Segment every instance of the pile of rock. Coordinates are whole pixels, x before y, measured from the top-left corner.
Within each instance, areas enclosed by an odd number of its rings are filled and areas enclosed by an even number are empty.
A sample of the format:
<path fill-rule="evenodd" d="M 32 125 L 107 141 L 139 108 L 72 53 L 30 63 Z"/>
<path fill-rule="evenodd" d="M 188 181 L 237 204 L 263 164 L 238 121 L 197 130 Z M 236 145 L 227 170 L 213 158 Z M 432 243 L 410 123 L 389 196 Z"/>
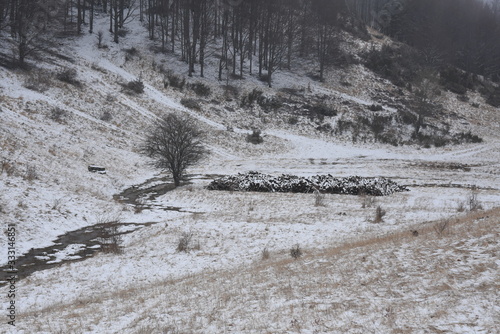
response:
<path fill-rule="evenodd" d="M 399 185 L 390 179 L 382 178 L 368 178 L 356 176 L 341 178 L 336 178 L 331 175 L 317 175 L 309 177 L 301 177 L 290 175 L 273 176 L 256 172 L 248 172 L 248 173 L 222 177 L 211 182 L 208 187 L 209 190 L 243 191 L 266 192 L 281 192 L 304 193 L 311 193 L 317 190 L 323 193 L 356 195 L 363 194 L 374 196 L 384 196 L 392 194 L 396 192 L 408 191 L 407 187 Z"/>

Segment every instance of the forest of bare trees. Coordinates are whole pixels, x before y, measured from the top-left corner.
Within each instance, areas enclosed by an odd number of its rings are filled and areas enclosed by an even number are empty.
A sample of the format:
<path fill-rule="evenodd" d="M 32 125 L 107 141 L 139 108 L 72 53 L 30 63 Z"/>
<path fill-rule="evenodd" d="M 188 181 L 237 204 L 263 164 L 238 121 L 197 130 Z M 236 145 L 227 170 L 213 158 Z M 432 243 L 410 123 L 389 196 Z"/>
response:
<path fill-rule="evenodd" d="M 500 13 L 500 0 L 493 0 L 488 3 L 478 0 L 233 0 L 0 0 L 0 36 L 9 41 L 19 63 L 23 64 L 26 58 L 38 49 L 48 45 L 53 38 L 63 38 L 69 35 L 94 33 L 94 16 L 98 11 L 109 18 L 109 32 L 116 43 L 126 35 L 127 23 L 133 19 L 140 20 L 149 32 L 149 38 L 156 41 L 162 52 L 178 53 L 186 63 L 189 77 L 195 74 L 204 77 L 207 56 L 217 57 L 218 77 L 220 81 L 230 76 L 241 77 L 247 74 L 257 74 L 271 86 L 273 74 L 280 68 L 291 68 L 296 57 L 315 59 L 319 79 L 323 79 L 325 68 L 340 55 L 341 29 L 363 34 L 362 22 L 418 49 L 428 62 L 447 62 L 473 73 L 496 77 L 500 76 Z"/>

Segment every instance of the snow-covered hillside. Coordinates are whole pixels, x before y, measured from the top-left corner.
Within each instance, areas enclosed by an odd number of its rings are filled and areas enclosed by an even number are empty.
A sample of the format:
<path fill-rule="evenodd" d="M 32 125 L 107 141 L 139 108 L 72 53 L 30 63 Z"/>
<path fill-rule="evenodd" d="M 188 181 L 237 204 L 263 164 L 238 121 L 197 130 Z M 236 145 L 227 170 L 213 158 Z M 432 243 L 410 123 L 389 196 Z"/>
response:
<path fill-rule="evenodd" d="M 202 110 L 191 110 L 181 105 L 181 98 L 197 98 L 193 93 L 164 87 L 159 65 L 183 76 L 186 66 L 174 55 L 154 54 L 145 43 L 147 32 L 135 21 L 129 35 L 117 45 L 106 39 L 107 49 L 97 49 L 95 36 L 86 35 L 64 43 L 58 55 L 49 55 L 30 72 L 0 68 L 0 216 L 4 233 L 10 224 L 16 225 L 16 255 L 53 244 L 58 235 L 111 220 L 137 224 L 135 232 L 123 235 L 123 254 L 102 254 L 34 273 L 16 283 L 17 320 L 15 328 L 2 321 L 0 328 L 5 333 L 363 333 L 371 332 L 398 333 L 450 332 L 455 333 L 495 333 L 500 327 L 498 276 L 500 177 L 500 112 L 484 103 L 481 96 L 472 94 L 466 104 L 448 92 L 439 97 L 458 132 L 472 130 L 484 139 L 483 143 L 441 147 L 391 146 L 368 141 L 355 143 L 317 130 L 315 120 L 299 115 L 297 124 L 291 125 L 287 114 L 239 108 L 236 99 L 221 99 L 224 92 L 213 71 L 194 79 L 212 87 L 212 98 L 201 102 Z M 198 120 L 206 135 L 210 156 L 189 172 L 189 184 L 156 197 L 147 207 L 141 209 L 114 196 L 151 179 L 148 188 L 165 176 L 152 168 L 139 151 L 149 126 L 165 112 L 187 113 Z M 325 195 L 320 206 L 311 194 L 212 192 L 205 188 L 214 177 L 250 171 L 274 174 L 386 177 L 408 187 L 411 191 L 374 199 L 366 196 Z M 374 91 L 394 88 L 359 64 L 343 70 L 351 85 L 341 85 L 339 70 L 332 70 L 325 84 L 304 77 L 307 67 L 299 64 L 296 72 L 281 71 L 275 74 L 275 89 L 266 88 L 255 76 L 231 82 L 243 96 L 257 87 L 271 97 L 291 88 L 334 99 L 340 105 L 346 101 L 344 114 L 376 103 Z M 145 82 L 145 92 L 138 95 L 125 93 L 122 84 L 139 78 Z M 264 142 L 257 146 L 244 140 L 253 127 L 263 130 Z M 191 234 L 193 249 L 186 253 L 176 251 L 180 237 Z M 77 85 L 58 80 L 55 74 L 75 68 Z M 77 244 L 60 249 L 59 261 L 72 257 Z M 294 261 L 288 252 L 298 244 L 304 256 Z M 88 165 L 105 166 L 107 174 L 89 173 Z M 380 220 L 375 219 L 378 206 L 386 213 Z M 0 234 L 1 245 L 8 245 L 7 233 Z M 97 21 L 106 32 L 106 20 Z M 2 309 L 6 309 L 9 301 L 2 299 Z M 130 59 L 130 48 L 138 50 Z M 3 266 L 8 257 L 0 256 Z"/>

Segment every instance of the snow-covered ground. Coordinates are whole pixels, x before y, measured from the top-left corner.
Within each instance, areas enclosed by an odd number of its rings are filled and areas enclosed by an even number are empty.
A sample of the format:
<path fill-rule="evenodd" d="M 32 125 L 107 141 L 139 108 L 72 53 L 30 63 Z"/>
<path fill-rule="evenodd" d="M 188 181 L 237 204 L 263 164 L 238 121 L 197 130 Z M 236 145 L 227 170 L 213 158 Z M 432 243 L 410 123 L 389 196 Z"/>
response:
<path fill-rule="evenodd" d="M 172 56 L 153 55 L 142 46 L 139 59 L 124 62 L 125 48 L 137 47 L 148 37 L 138 25 L 119 46 L 108 40 L 109 50 L 97 49 L 95 36 L 83 36 L 61 50 L 75 61 L 63 65 L 76 69 L 83 89 L 52 79 L 50 87 L 43 94 L 23 87 L 29 74 L 0 69 L 0 136 L 2 171 L 0 178 L 0 216 L 5 232 L 9 224 L 15 224 L 17 255 L 51 244 L 58 235 L 110 219 L 133 223 L 153 223 L 123 237 L 123 254 L 103 254 L 36 273 L 16 283 L 17 326 L 12 328 L 3 317 L 0 332 L 11 333 L 444 333 L 497 333 L 500 327 L 499 285 L 499 245 L 500 161 L 499 111 L 486 107 L 481 112 L 444 94 L 447 104 L 484 134 L 485 143 L 439 148 L 393 147 L 377 144 L 351 144 L 303 128 L 293 129 L 275 120 L 264 122 L 261 116 L 221 110 L 194 112 L 178 103 L 187 94 L 163 88 L 161 75 L 151 70 L 152 59 L 182 74 L 186 66 Z M 140 210 L 112 199 L 115 194 L 158 175 L 138 152 L 146 130 L 153 120 L 170 111 L 188 113 L 201 121 L 212 154 L 200 165 L 189 170 L 192 183 L 158 197 L 151 209 Z M 410 188 L 410 192 L 372 199 L 359 196 L 325 195 L 322 205 L 316 207 L 314 195 L 213 192 L 205 189 L 212 176 L 251 171 L 276 174 L 387 177 Z M 369 95 L 358 86 L 340 92 L 332 85 L 315 83 L 298 75 L 279 71 L 276 75 L 276 88 L 313 85 L 311 90 L 340 96 L 360 104 L 370 105 Z M 142 76 L 147 88 L 141 96 L 122 94 L 120 84 Z M 264 143 L 257 146 L 244 141 L 251 124 L 264 126 Z M 189 252 L 176 252 L 182 234 L 192 233 L 194 249 Z M 484 210 L 468 213 L 471 197 L 476 196 Z M 106 166 L 106 175 L 86 171 L 89 164 Z M 304 254 L 298 261 L 291 258 L 289 252 L 297 244 Z M 386 211 L 383 221 L 374 224 L 377 206 Z M 60 256 L 72 257 L 78 244 L 63 249 Z M 58 73 L 62 66 L 44 64 L 47 73 Z M 55 106 L 66 112 L 60 119 L 50 117 Z M 250 76 L 243 85 L 250 87 L 263 85 Z M 212 81 L 217 74 L 208 72 L 205 82 L 219 89 Z M 1 233 L 1 245 L 7 245 L 7 234 Z M 112 116 L 111 120 L 101 120 L 107 110 Z M 181 212 L 161 209 L 168 207 L 182 208 Z M 7 250 L 4 246 L 2 261 L 7 263 Z M 2 297 L 2 309 L 7 309 L 8 301 Z M 269 259 L 262 260 L 264 250 L 269 251 Z"/>

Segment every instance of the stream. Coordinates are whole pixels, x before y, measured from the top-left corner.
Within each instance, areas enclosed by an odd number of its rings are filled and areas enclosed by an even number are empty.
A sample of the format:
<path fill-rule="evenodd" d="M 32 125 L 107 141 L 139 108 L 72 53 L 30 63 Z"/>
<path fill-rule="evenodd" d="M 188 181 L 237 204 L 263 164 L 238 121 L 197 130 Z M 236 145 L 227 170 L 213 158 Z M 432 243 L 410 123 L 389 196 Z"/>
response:
<path fill-rule="evenodd" d="M 2 274 L 0 278 L 0 286 L 4 286 L 8 283 L 6 279 L 17 274 L 17 281 L 27 277 L 35 272 L 52 268 L 65 263 L 84 260 L 100 252 L 106 252 L 121 253 L 120 243 L 122 236 L 159 222 L 135 223 L 127 223 L 116 221 L 114 222 L 100 223 L 71 231 L 57 237 L 50 246 L 39 248 L 33 248 L 16 259 L 15 267 L 18 271 L 14 273 L 10 272 L 7 264 L 0 267 Z M 153 202 L 159 197 L 176 188 L 173 182 L 165 177 L 156 177 L 126 189 L 112 198 L 116 201 L 125 204 L 134 206 L 137 213 L 146 209 L 159 209 L 167 211 L 173 211 L 191 213 L 179 207 L 163 206 Z M 180 186 L 190 184 L 185 182 Z"/>

